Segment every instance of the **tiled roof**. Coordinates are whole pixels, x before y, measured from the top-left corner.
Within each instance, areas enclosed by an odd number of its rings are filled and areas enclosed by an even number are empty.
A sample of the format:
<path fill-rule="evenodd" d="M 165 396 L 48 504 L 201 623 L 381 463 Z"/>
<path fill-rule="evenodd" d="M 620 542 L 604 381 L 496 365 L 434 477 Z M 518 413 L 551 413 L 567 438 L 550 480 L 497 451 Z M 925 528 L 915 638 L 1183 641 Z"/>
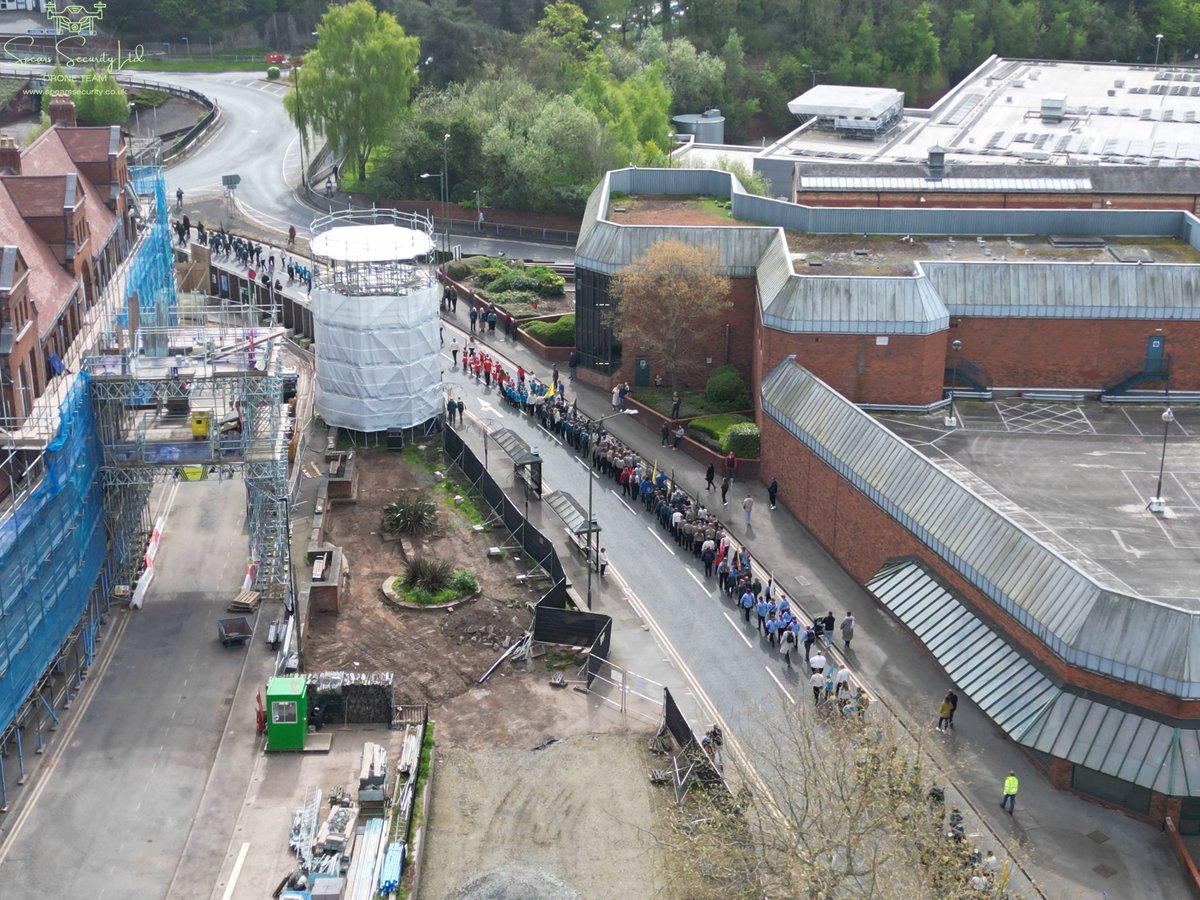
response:
<path fill-rule="evenodd" d="M 112 149 L 114 128 L 108 129 L 89 127 L 66 127 L 58 126 L 54 131 L 72 159 L 78 163 L 93 162 L 106 162 Z"/>
<path fill-rule="evenodd" d="M 49 246 L 34 232 L 21 216 L 7 190 L 0 190 L 0 243 L 12 243 L 19 248 L 29 268 L 29 295 L 37 309 L 39 329 L 44 335 L 55 322 L 58 314 L 77 288 L 77 282 L 58 262 Z M 3 179 L 7 186 L 9 179 Z"/>
<path fill-rule="evenodd" d="M 77 203 L 79 194 L 78 181 L 73 185 L 68 185 L 68 175 L 46 175 L 40 176 L 5 177 L 3 184 L 22 215 L 28 218 L 53 217 L 62 216 L 64 208 L 72 208 Z"/>
<path fill-rule="evenodd" d="M 31 145 L 22 155 L 22 175 L 51 175 L 77 171 L 75 162 L 61 138 L 59 126 L 50 129 Z M 85 193 L 85 211 L 93 244 L 92 252 L 96 252 L 106 244 L 117 225 L 117 219 L 105 204 L 102 193 L 80 173 L 80 180 Z M 109 139 L 108 129 L 98 130 L 103 137 L 106 147 Z"/>

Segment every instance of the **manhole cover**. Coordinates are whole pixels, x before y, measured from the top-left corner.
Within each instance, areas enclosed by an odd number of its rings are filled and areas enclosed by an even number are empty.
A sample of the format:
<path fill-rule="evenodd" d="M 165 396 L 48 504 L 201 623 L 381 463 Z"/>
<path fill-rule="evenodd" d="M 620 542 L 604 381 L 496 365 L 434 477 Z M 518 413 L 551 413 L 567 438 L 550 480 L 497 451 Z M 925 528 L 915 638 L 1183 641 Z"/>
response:
<path fill-rule="evenodd" d="M 1110 878 L 1119 871 L 1105 864 L 1101 864 L 1093 868 L 1093 871 L 1105 878 Z"/>
<path fill-rule="evenodd" d="M 1096 830 L 1086 835 L 1097 844 L 1102 844 L 1109 840 L 1109 836 L 1098 830 Z"/>

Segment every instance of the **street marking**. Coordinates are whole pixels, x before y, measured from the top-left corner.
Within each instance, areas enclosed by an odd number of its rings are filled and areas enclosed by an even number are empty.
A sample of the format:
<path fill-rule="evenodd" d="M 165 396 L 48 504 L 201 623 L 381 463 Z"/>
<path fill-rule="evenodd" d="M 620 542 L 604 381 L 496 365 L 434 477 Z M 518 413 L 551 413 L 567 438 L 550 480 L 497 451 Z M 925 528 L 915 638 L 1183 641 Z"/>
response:
<path fill-rule="evenodd" d="M 637 515 L 636 511 L 625 502 L 621 496 L 615 490 L 611 489 L 609 490 L 632 514 Z"/>
<path fill-rule="evenodd" d="M 587 463 L 577 457 L 574 457 L 574 461 L 591 473 L 592 477 L 599 479 L 599 474 L 590 468 Z"/>
<path fill-rule="evenodd" d="M 647 526 L 647 529 L 672 556 L 675 556 L 674 552 L 656 532 L 652 526 Z"/>
<path fill-rule="evenodd" d="M 729 623 L 735 630 L 740 638 L 745 642 L 747 646 L 753 648 L 753 645 L 749 639 L 744 635 L 743 631 L 725 611 L 723 615 Z"/>
<path fill-rule="evenodd" d="M 241 847 L 234 867 L 231 874 L 230 879 L 223 894 L 222 900 L 231 900 L 251 843 L 244 842 Z"/>
<path fill-rule="evenodd" d="M 769 666 L 764 666 L 767 672 L 783 693 L 786 698 L 794 705 L 796 704 L 795 698 L 791 696 L 787 689 L 774 673 Z"/>
<path fill-rule="evenodd" d="M 1139 559 L 1145 555 L 1146 551 L 1141 551 L 1128 546 L 1124 540 L 1120 531 L 1116 529 L 1110 529 L 1111 533 L 1118 543 L 1122 550 L 1133 555 L 1135 559 Z"/>
<path fill-rule="evenodd" d="M 704 583 L 694 572 L 689 569 L 688 573 L 693 579 L 709 597 L 713 597 L 711 591 L 706 587 Z"/>

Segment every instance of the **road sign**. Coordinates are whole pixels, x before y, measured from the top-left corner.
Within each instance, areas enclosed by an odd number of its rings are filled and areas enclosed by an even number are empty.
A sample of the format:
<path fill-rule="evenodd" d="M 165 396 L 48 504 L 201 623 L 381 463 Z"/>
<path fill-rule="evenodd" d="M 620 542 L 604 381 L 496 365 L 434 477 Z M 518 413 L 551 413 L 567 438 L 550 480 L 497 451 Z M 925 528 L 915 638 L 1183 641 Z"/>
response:
<path fill-rule="evenodd" d="M 240 176 L 235 174 L 231 175 L 226 175 L 222 176 L 222 183 L 225 188 L 235 188 L 240 182 Z"/>

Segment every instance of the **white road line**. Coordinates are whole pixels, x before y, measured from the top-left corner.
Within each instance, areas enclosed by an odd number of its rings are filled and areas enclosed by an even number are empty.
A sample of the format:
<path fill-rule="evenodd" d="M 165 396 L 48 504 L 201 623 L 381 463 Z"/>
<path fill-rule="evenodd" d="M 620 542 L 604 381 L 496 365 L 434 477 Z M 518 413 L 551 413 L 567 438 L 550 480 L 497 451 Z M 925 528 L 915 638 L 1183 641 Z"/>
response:
<path fill-rule="evenodd" d="M 783 693 L 786 698 L 795 706 L 796 701 L 794 697 L 792 697 L 785 686 L 771 670 L 769 666 L 764 666 L 767 672 Z"/>
<path fill-rule="evenodd" d="M 594 478 L 600 478 L 597 472 L 591 470 L 587 463 L 586 463 L 581 459 L 577 457 L 574 457 L 574 461 L 586 470 L 588 470 Z"/>
<path fill-rule="evenodd" d="M 753 648 L 753 644 L 751 642 L 745 635 L 743 631 L 731 617 L 730 617 L 726 611 L 723 615 L 729 623 L 735 630 L 740 638 L 745 642 L 747 646 Z"/>
<path fill-rule="evenodd" d="M 610 488 L 610 491 L 630 512 L 636 516 L 637 514 L 635 510 L 626 503 L 620 495 L 614 490 Z"/>
<path fill-rule="evenodd" d="M 1124 407 L 1119 405 L 1119 407 L 1139 436 L 1144 436 L 1144 434 L 1132 418 Z"/>
<path fill-rule="evenodd" d="M 222 896 L 222 900 L 231 900 L 244 862 L 251 844 L 245 841 L 241 847 L 234 867 L 231 873 L 230 879 Z"/>
<path fill-rule="evenodd" d="M 674 552 L 656 532 L 652 526 L 647 526 L 647 529 L 672 556 L 675 556 Z"/>
<path fill-rule="evenodd" d="M 707 588 L 702 580 L 692 571 L 688 569 L 688 574 L 701 588 L 710 598 L 712 595 L 711 591 Z"/>

